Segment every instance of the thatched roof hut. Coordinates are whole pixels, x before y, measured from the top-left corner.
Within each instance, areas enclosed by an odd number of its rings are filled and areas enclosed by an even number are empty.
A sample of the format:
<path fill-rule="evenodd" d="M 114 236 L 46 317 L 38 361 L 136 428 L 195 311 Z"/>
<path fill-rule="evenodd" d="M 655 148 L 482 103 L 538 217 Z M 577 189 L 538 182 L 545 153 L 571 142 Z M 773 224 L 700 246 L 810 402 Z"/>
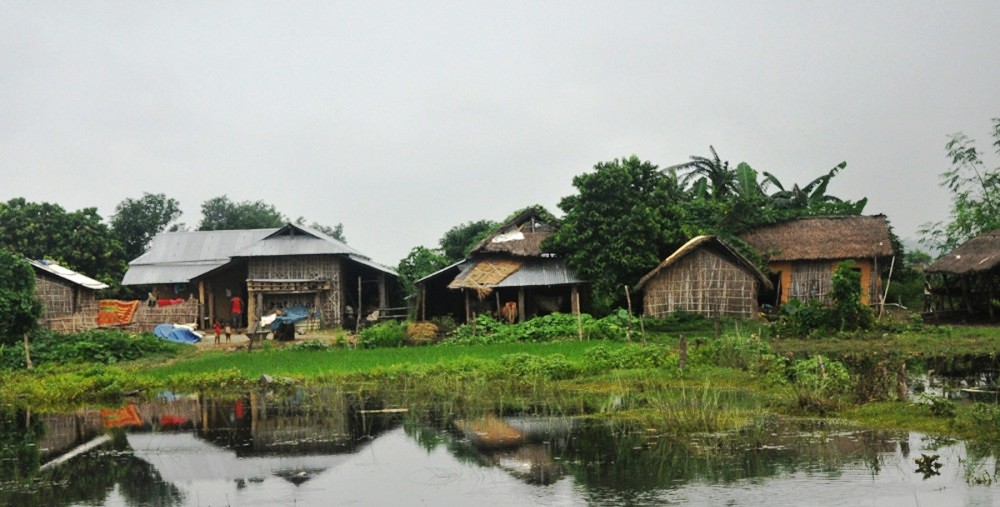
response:
<path fill-rule="evenodd" d="M 752 262 L 717 236 L 699 236 L 690 240 L 642 278 L 634 288 L 636 292 L 643 291 L 643 306 L 645 316 L 662 317 L 678 311 L 692 312 L 712 316 L 752 317 L 758 313 L 757 297 L 761 287 L 771 291 L 772 286 L 766 275 Z"/>
<path fill-rule="evenodd" d="M 772 262 L 785 261 L 860 259 L 878 257 L 891 257 L 893 253 L 888 224 L 885 215 L 872 216 L 846 216 L 806 217 L 757 228 L 745 233 L 740 237 Z"/>
<path fill-rule="evenodd" d="M 1000 229 L 996 229 L 973 238 L 952 251 L 942 256 L 929 265 L 924 271 L 928 273 L 937 273 L 953 275 L 970 275 L 989 272 L 1000 266 Z"/>
<path fill-rule="evenodd" d="M 469 320 L 475 315 L 489 312 L 507 319 L 522 321 L 531 316 L 554 312 L 580 312 L 580 286 L 584 283 L 565 262 L 542 249 L 543 242 L 556 232 L 556 226 L 545 219 L 543 210 L 530 206 L 498 227 L 475 246 L 466 259 L 416 281 L 420 291 L 418 298 L 418 314 L 424 318 L 445 312 L 460 320 Z M 461 298 L 452 297 L 460 291 Z"/>
<path fill-rule="evenodd" d="M 879 277 L 879 262 L 894 255 L 888 221 L 884 215 L 868 216 L 844 216 L 806 217 L 757 228 L 744 233 L 740 237 L 767 260 L 770 271 L 778 275 L 776 303 L 784 303 L 792 299 L 826 301 L 832 287 L 832 273 L 840 262 L 851 260 L 856 262 L 861 273 L 861 299 L 864 304 L 880 301 L 881 283 Z"/>
<path fill-rule="evenodd" d="M 950 308 L 954 310 L 956 305 L 952 297 L 961 293 L 966 314 L 975 314 L 985 309 L 992 320 L 995 316 L 993 301 L 997 298 L 996 280 L 1000 265 L 1000 228 L 971 239 L 954 250 L 942 256 L 926 267 L 925 273 L 940 275 L 943 282 L 941 287 L 934 290 L 938 295 L 946 297 Z M 939 309 L 944 304 L 944 300 L 938 299 Z"/>

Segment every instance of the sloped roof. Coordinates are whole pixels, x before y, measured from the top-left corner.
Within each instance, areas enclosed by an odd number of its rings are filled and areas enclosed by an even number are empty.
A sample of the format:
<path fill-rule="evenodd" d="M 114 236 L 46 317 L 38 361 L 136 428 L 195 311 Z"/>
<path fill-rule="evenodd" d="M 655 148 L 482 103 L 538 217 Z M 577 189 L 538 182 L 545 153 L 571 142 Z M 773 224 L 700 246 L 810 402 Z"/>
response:
<path fill-rule="evenodd" d="M 954 250 L 942 256 L 925 268 L 925 272 L 952 274 L 960 275 L 986 272 L 1000 266 L 1000 229 L 996 229 L 971 239 Z"/>
<path fill-rule="evenodd" d="M 584 283 L 562 259 L 550 257 L 543 257 L 527 259 L 500 259 L 492 257 L 484 257 L 467 261 L 448 287 L 453 289 L 466 288 L 497 288 L 543 286 L 568 285 Z M 483 276 L 470 280 L 480 271 Z"/>
<path fill-rule="evenodd" d="M 28 259 L 29 263 L 37 269 L 48 273 L 85 288 L 93 290 L 101 290 L 110 287 L 102 282 L 101 282 L 64 267 L 51 261 L 45 260 L 36 260 Z"/>
<path fill-rule="evenodd" d="M 887 220 L 883 214 L 872 216 L 850 216 L 806 217 L 757 228 L 742 234 L 741 238 L 771 261 L 828 260 L 869 258 L 892 256 L 893 252 Z"/>
<path fill-rule="evenodd" d="M 641 290 L 645 284 L 663 270 L 675 264 L 688 255 L 701 248 L 709 248 L 722 255 L 754 276 L 767 290 L 771 289 L 772 285 L 767 276 L 752 262 L 733 248 L 719 237 L 702 235 L 691 239 L 663 261 L 658 266 L 642 277 L 633 289 L 636 293 Z"/>
<path fill-rule="evenodd" d="M 266 256 L 315 255 L 343 255 L 358 263 L 395 275 L 395 271 L 372 261 L 365 255 L 339 241 L 311 228 L 292 224 L 288 224 L 280 228 L 206 231 L 185 231 L 161 233 L 154 237 L 147 252 L 129 263 L 129 268 L 123 279 L 123 285 L 144 285 L 164 283 L 183 283 L 206 274 L 231 262 L 234 258 Z"/>
<path fill-rule="evenodd" d="M 538 211 L 534 208 L 528 208 L 510 220 L 500 226 L 473 248 L 471 254 L 484 253 L 504 253 L 524 257 L 538 257 L 542 255 L 541 243 L 555 232 L 555 227 L 542 221 L 538 215 Z"/>

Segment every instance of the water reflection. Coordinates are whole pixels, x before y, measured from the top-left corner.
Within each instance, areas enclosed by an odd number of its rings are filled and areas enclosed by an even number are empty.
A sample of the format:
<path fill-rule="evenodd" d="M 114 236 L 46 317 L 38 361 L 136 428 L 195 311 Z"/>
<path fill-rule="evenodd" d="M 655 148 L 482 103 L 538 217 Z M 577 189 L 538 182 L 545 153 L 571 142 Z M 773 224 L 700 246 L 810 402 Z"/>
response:
<path fill-rule="evenodd" d="M 6 410 L 0 418 L 0 504 L 20 506 L 63 505 L 267 505 L 394 504 L 480 505 L 547 504 L 657 505 L 675 503 L 702 505 L 850 505 L 878 503 L 882 505 L 988 505 L 1000 496 L 993 485 L 999 471 L 992 449 L 903 433 L 861 430 L 821 421 L 762 421 L 742 433 L 675 439 L 632 425 L 582 419 L 475 414 L 459 417 L 444 411 L 409 411 L 331 387 L 317 390 L 296 389 L 280 395 L 261 391 L 226 397 L 181 397 L 165 394 L 157 400 L 103 410 L 83 410 L 68 414 L 33 415 L 29 410 Z M 109 442 L 42 471 L 40 464 L 55 460 L 98 435 L 112 435 Z M 934 454 L 940 476 L 918 474 L 915 460 Z"/>

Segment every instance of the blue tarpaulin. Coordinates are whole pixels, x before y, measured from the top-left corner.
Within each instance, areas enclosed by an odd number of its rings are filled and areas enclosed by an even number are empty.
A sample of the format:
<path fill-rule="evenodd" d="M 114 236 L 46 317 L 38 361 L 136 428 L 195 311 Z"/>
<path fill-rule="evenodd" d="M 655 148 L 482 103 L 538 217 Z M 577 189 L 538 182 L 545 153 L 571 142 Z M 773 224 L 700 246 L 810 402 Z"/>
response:
<path fill-rule="evenodd" d="M 310 316 L 311 311 L 307 308 L 301 305 L 297 305 L 284 310 L 282 315 L 277 316 L 274 321 L 269 325 L 272 331 L 276 330 L 283 324 L 293 324 L 306 319 Z"/>
<path fill-rule="evenodd" d="M 175 326 L 174 324 L 161 324 L 154 327 L 153 334 L 158 337 L 165 340 L 181 343 L 196 343 L 201 341 L 201 337 L 188 328 Z"/>

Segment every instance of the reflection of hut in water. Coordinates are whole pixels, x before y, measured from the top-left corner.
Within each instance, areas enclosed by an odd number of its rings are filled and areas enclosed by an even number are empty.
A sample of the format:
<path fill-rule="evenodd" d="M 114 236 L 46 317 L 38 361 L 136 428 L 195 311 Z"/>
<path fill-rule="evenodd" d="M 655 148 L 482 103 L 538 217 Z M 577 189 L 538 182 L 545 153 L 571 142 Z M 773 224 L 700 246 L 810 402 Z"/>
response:
<path fill-rule="evenodd" d="M 478 419 L 458 420 L 453 424 L 476 450 L 480 459 L 492 466 L 505 470 L 512 475 L 531 484 L 552 484 L 566 473 L 552 455 L 553 449 L 565 448 L 573 427 L 573 420 L 566 418 L 541 418 L 511 417 L 501 418 L 490 415 Z"/>
<path fill-rule="evenodd" d="M 290 395 L 278 397 L 254 392 L 239 398 L 204 399 L 202 405 L 202 435 L 210 441 L 235 449 L 238 455 L 332 453 L 348 452 L 356 448 L 362 440 L 386 430 L 394 421 L 385 414 L 368 412 L 374 408 L 365 400 L 338 390 L 300 390 Z"/>
<path fill-rule="evenodd" d="M 38 419 L 44 429 L 37 441 L 40 459 L 44 461 L 64 453 L 79 445 L 84 443 L 98 435 L 103 429 L 99 412 L 94 410 L 69 413 L 55 413 L 35 414 L 34 417 Z"/>

